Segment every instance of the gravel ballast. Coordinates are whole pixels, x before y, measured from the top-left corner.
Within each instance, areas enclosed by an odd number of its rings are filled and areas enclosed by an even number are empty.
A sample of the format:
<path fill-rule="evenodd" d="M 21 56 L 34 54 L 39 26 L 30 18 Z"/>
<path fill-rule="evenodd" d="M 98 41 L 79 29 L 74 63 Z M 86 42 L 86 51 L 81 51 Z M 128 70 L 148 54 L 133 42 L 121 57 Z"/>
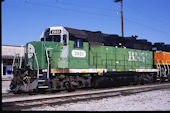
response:
<path fill-rule="evenodd" d="M 94 100 L 83 102 L 74 103 L 59 105 L 61 106 L 55 105 L 57 106 L 44 106 L 30 109 L 28 110 L 49 111 L 89 111 L 142 111 L 169 111 L 170 109 L 170 89 L 165 89 L 167 90 L 161 90 L 146 92 L 136 94 L 125 96 L 121 96 L 109 98 L 107 98 L 99 100 Z"/>

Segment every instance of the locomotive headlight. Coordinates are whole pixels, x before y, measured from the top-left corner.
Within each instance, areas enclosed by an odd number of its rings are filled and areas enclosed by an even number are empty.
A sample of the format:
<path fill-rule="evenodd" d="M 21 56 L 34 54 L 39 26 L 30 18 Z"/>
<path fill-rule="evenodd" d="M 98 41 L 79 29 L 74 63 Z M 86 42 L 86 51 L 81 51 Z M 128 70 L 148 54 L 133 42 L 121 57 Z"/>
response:
<path fill-rule="evenodd" d="M 31 58 L 33 55 L 35 51 L 35 49 L 33 45 L 32 44 L 28 44 L 28 49 L 27 47 L 28 51 L 28 58 Z"/>

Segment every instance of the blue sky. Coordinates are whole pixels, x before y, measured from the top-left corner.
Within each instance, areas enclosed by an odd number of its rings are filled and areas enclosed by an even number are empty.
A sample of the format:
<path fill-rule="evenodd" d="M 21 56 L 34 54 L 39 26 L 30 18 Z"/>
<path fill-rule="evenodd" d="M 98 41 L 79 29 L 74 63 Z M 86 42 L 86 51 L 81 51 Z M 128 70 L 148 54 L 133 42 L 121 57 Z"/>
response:
<path fill-rule="evenodd" d="M 55 26 L 64 26 L 79 29 L 83 29 L 93 31 L 101 31 L 104 33 L 121 35 L 120 5 L 120 3 L 115 3 L 114 0 L 5 0 L 2 4 L 2 45 L 24 45 L 28 42 L 33 41 L 39 41 L 41 33 L 48 27 Z M 170 45 L 170 12 L 169 14 L 170 9 L 169 4 L 170 6 L 170 0 L 124 0 L 124 35 L 127 36 L 137 35 L 139 39 L 146 39 L 152 42 L 163 42 Z"/>

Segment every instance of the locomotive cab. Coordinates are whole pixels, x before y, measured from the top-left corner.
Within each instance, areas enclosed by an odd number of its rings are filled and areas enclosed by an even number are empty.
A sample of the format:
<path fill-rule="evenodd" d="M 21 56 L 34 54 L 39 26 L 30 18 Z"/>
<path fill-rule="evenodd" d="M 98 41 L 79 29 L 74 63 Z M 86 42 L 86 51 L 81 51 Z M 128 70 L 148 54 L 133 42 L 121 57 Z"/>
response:
<path fill-rule="evenodd" d="M 40 38 L 41 41 L 45 41 L 58 42 L 62 43 L 63 46 L 67 46 L 68 44 L 69 38 L 69 34 L 65 29 L 64 27 L 51 27 L 49 28 L 48 28 L 44 31 L 46 32 L 43 32 Z"/>
<path fill-rule="evenodd" d="M 29 64 L 32 69 L 41 70 L 45 69 L 50 70 L 49 68 L 54 68 L 52 69 L 59 68 L 64 68 L 68 67 L 68 62 L 67 64 L 69 49 L 69 34 L 65 28 L 63 27 L 49 27 L 43 32 L 40 38 L 40 41 L 37 41 L 29 42 L 26 47 L 27 60 L 27 64 Z M 29 57 L 29 56 L 33 56 L 34 57 Z"/>

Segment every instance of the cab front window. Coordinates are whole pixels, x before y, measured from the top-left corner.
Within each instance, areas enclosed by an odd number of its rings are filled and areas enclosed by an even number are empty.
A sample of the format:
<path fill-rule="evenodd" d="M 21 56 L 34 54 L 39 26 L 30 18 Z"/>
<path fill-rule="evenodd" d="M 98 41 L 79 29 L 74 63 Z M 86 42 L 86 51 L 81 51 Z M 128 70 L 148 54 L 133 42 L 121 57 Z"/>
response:
<path fill-rule="evenodd" d="M 47 41 L 56 42 L 60 42 L 61 40 L 61 36 L 59 35 L 54 35 L 52 36 L 48 36 L 44 38 L 41 39 L 41 41 Z"/>

